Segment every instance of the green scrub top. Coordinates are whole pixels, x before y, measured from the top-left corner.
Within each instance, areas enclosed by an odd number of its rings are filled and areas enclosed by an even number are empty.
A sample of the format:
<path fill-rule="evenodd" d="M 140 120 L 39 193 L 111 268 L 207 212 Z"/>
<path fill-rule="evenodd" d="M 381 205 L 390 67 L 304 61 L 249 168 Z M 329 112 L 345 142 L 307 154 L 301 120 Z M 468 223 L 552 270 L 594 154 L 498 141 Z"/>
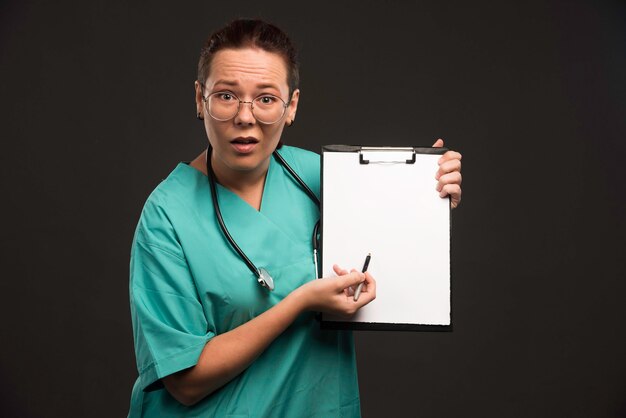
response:
<path fill-rule="evenodd" d="M 177 402 L 164 387 L 160 379 L 196 364 L 205 344 L 215 336 L 233 329 L 269 309 L 296 288 L 315 277 L 311 240 L 313 228 L 319 217 L 318 207 L 272 155 L 259 212 L 230 191 L 218 184 L 218 197 L 224 221 L 234 239 L 256 266 L 266 268 L 274 278 L 275 290 L 271 292 L 261 287 L 246 265 L 224 237 L 216 219 L 207 177 L 183 162 L 155 189 L 146 202 L 136 230 L 132 248 L 130 270 L 130 299 L 137 367 L 139 376 L 133 388 L 129 417 L 360 417 L 360 408 L 353 340 L 350 331 L 321 330 L 312 312 L 302 313 L 245 371 L 221 388 L 193 406 L 187 407 Z M 318 154 L 285 145 L 279 152 L 318 196 L 320 161 Z"/>

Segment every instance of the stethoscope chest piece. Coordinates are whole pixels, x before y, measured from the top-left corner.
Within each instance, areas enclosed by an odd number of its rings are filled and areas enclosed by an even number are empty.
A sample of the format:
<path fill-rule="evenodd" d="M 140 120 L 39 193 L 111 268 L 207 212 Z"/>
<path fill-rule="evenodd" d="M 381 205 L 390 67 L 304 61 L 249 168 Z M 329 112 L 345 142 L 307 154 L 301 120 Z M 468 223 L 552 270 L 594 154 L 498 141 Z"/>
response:
<path fill-rule="evenodd" d="M 271 276 L 268 271 L 263 268 L 259 268 L 258 271 L 258 283 L 263 287 L 269 289 L 267 290 L 273 291 L 274 289 L 274 282 Z"/>

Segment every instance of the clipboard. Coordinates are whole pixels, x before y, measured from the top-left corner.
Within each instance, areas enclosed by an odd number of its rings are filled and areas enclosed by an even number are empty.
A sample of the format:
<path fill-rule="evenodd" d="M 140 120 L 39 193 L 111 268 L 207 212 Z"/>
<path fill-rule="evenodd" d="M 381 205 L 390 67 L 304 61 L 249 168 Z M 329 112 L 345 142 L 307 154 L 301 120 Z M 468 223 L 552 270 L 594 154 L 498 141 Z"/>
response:
<path fill-rule="evenodd" d="M 438 160 L 448 149 L 424 147 L 368 147 L 344 145 L 330 145 L 322 147 L 321 193 L 321 277 L 336 276 L 332 268 L 334 263 L 348 269 L 361 269 L 367 254 L 372 253 L 368 270 L 377 281 L 377 299 L 359 310 L 353 317 L 347 318 L 325 314 L 321 314 L 321 328 L 326 329 L 379 330 L 386 331 L 452 331 L 450 260 L 450 199 L 441 199 L 436 189 Z"/>

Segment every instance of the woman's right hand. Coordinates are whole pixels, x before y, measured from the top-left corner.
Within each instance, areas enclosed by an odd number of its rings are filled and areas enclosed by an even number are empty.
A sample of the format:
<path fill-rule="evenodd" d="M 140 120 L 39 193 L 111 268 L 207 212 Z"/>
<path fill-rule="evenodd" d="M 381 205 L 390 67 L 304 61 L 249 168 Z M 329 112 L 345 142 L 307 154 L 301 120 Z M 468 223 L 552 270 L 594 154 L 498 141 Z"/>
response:
<path fill-rule="evenodd" d="M 363 306 L 375 299 L 376 295 L 376 283 L 373 277 L 367 271 L 365 274 L 354 270 L 350 272 L 334 264 L 333 269 L 338 276 L 314 280 L 309 282 L 296 290 L 301 294 L 304 304 L 306 310 L 335 314 L 341 316 L 352 316 Z M 360 283 L 364 283 L 358 300 L 354 301 L 354 290 Z"/>

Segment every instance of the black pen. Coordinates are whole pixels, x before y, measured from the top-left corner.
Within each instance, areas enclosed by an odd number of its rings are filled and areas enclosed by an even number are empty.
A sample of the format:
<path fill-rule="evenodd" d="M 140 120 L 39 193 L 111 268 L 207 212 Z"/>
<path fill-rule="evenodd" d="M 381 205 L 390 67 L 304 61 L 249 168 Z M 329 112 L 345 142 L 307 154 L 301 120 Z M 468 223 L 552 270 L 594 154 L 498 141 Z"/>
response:
<path fill-rule="evenodd" d="M 364 282 L 361 282 L 358 286 L 354 294 L 354 301 L 358 301 Z M 362 271 L 362 273 L 366 273 L 371 257 L 371 253 L 369 253 L 366 257 Z"/>

